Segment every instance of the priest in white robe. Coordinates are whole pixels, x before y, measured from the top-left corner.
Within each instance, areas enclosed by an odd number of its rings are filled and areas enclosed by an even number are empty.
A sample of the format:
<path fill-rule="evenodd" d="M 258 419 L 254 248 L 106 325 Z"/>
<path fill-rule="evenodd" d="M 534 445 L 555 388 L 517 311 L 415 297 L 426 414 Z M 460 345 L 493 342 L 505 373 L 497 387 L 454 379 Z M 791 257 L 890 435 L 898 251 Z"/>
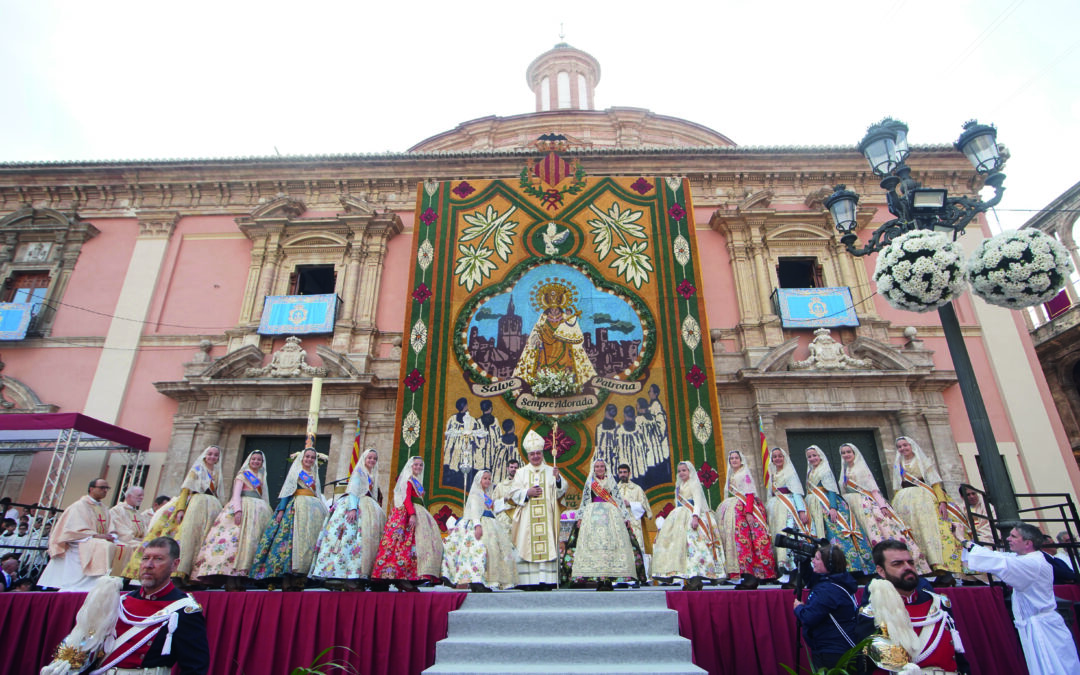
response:
<path fill-rule="evenodd" d="M 630 523 L 632 531 L 642 553 L 647 559 L 652 550 L 651 542 L 646 535 L 647 521 L 652 519 L 653 515 L 649 501 L 643 489 L 638 485 L 630 480 L 630 467 L 626 464 L 620 464 L 617 473 L 621 495 L 632 517 Z"/>
<path fill-rule="evenodd" d="M 115 556 L 115 550 L 108 509 L 102 502 L 110 488 L 106 479 L 97 479 L 90 482 L 87 495 L 82 497 L 63 512 L 52 527 L 49 539 L 48 551 L 50 560 L 37 583 L 44 588 L 56 588 L 62 591 L 89 591 L 94 585 L 98 577 L 108 574 Z"/>
<path fill-rule="evenodd" d="M 138 510 L 144 498 L 144 489 L 138 486 L 131 486 L 127 490 L 123 500 L 109 511 L 111 531 L 115 534 L 117 549 L 112 568 L 112 575 L 121 576 L 130 559 L 135 548 L 141 544 L 146 534 L 149 520 L 145 515 Z"/>
<path fill-rule="evenodd" d="M 530 463 L 517 471 L 512 486 L 511 496 L 514 503 L 520 505 L 512 517 L 511 536 L 517 550 L 519 584 L 525 586 L 535 586 L 543 584 L 556 584 L 558 577 L 558 550 L 560 517 L 559 500 L 565 495 L 568 485 L 560 477 L 557 469 L 543 463 L 544 440 L 534 431 L 530 430 L 522 443 Z"/>
<path fill-rule="evenodd" d="M 1014 527 L 1007 538 L 1011 553 L 993 551 L 966 540 L 962 541 L 964 562 L 970 569 L 995 575 L 1014 589 L 1012 605 L 1014 621 L 1020 637 L 1029 672 L 1033 675 L 1074 675 L 1080 672 L 1080 660 L 1071 634 L 1057 608 L 1053 587 L 1053 570 L 1038 547 L 1045 535 L 1037 528 L 1026 523 Z"/>
<path fill-rule="evenodd" d="M 512 496 L 514 479 L 520 467 L 520 461 L 514 456 L 506 462 L 506 477 L 495 485 L 492 494 L 494 501 L 494 510 L 496 522 L 503 526 L 506 533 L 510 532 L 514 515 L 518 506 L 513 500 Z"/>

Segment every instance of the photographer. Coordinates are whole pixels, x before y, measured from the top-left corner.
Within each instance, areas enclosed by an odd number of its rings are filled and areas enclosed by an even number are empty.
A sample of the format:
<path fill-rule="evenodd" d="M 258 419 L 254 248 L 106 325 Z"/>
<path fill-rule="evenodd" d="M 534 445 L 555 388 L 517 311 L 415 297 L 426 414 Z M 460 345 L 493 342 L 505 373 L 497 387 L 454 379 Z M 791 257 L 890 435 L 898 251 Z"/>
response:
<path fill-rule="evenodd" d="M 858 605 L 854 595 L 857 585 L 855 580 L 847 571 L 847 562 L 842 548 L 830 544 L 820 546 L 810 562 L 812 571 L 808 579 L 809 595 L 805 604 L 796 598 L 794 602 L 794 612 L 797 620 L 801 622 L 805 639 L 812 653 L 812 662 L 815 668 L 834 667 L 841 656 L 870 633 L 866 628 L 860 628 Z"/>

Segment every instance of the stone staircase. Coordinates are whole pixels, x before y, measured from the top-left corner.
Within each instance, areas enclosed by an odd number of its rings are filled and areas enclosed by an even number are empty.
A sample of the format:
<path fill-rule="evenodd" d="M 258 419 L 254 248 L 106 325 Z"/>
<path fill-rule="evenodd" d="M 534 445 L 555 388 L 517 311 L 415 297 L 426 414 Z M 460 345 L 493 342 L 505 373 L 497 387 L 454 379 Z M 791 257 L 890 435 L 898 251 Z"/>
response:
<path fill-rule="evenodd" d="M 436 644 L 436 661 L 424 674 L 472 673 L 520 675 L 524 673 L 613 674 L 641 673 L 698 674 L 707 672 L 692 664 L 690 642 L 678 634 L 677 612 L 668 609 L 664 591 L 642 590 L 605 592 L 586 591 L 510 592 L 469 595 L 460 609 L 449 613 L 448 637 Z"/>

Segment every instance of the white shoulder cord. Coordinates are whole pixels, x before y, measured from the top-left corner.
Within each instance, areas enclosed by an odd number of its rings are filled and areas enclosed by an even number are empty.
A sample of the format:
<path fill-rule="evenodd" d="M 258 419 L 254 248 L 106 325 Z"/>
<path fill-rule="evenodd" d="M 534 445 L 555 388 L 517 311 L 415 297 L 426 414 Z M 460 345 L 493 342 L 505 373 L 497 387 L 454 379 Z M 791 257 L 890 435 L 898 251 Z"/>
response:
<path fill-rule="evenodd" d="M 121 598 L 120 605 L 120 619 L 131 627 L 113 643 L 122 645 L 131 640 L 144 629 L 168 623 L 168 631 L 161 652 L 163 656 L 171 654 L 172 637 L 178 625 L 179 611 L 189 607 L 198 607 L 198 605 L 189 595 L 172 603 L 148 617 L 138 617 L 129 613 L 124 607 Z M 129 656 L 157 635 L 160 629 L 150 631 L 121 654 L 99 668 L 91 672 L 90 675 L 101 675 Z"/>

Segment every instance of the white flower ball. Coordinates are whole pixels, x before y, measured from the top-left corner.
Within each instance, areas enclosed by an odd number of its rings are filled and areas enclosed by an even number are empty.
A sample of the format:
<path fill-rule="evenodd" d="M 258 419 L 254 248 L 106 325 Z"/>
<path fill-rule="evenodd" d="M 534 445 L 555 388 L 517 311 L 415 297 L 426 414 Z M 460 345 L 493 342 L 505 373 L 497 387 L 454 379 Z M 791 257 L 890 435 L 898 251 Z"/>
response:
<path fill-rule="evenodd" d="M 878 290 L 894 308 L 925 313 L 954 300 L 964 290 L 965 282 L 960 258 L 961 252 L 960 246 L 946 236 L 929 230 L 915 230 L 896 237 L 879 255 L 874 277 Z"/>
<path fill-rule="evenodd" d="M 1021 230 L 1005 232 L 981 242 L 966 264 L 966 273 L 975 293 L 991 304 L 1016 309 L 1040 304 L 1054 298 L 1068 280 L 1073 270 L 1073 264 L 1066 249 L 1053 237 L 1033 228 L 1026 228 Z"/>

